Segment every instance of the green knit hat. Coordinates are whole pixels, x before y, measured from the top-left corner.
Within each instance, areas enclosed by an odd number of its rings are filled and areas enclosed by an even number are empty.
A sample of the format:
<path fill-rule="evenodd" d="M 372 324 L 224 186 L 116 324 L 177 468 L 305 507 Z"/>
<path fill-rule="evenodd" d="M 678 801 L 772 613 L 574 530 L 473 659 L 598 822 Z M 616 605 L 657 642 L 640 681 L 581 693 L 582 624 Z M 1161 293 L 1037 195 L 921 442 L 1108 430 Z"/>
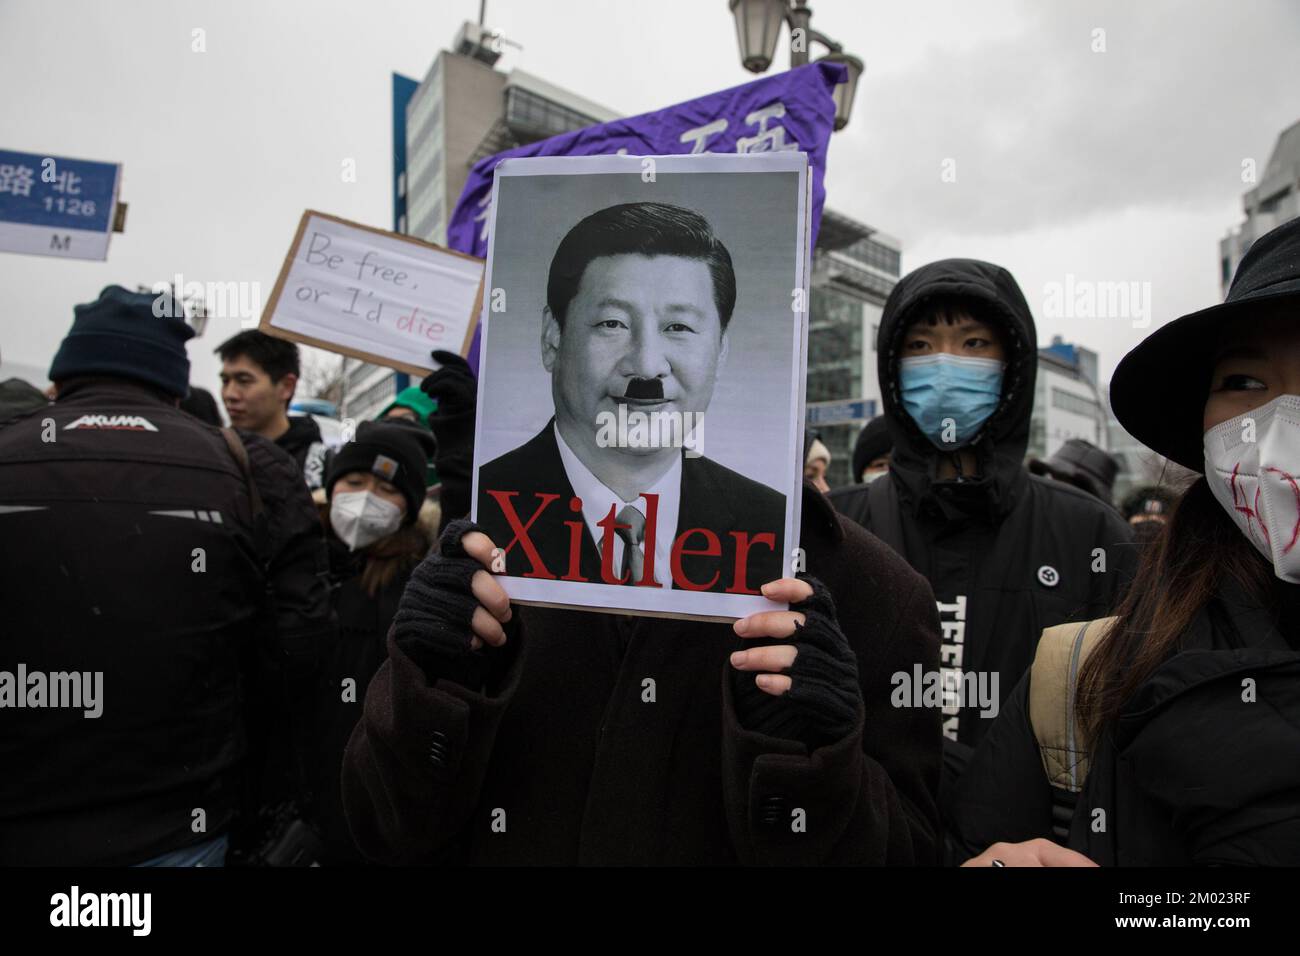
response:
<path fill-rule="evenodd" d="M 425 427 L 429 428 L 429 417 L 437 408 L 437 401 L 426 394 L 417 386 L 411 386 L 400 392 L 393 401 L 381 411 L 377 418 L 382 419 L 395 407 L 405 407 L 415 412 L 420 423 Z"/>

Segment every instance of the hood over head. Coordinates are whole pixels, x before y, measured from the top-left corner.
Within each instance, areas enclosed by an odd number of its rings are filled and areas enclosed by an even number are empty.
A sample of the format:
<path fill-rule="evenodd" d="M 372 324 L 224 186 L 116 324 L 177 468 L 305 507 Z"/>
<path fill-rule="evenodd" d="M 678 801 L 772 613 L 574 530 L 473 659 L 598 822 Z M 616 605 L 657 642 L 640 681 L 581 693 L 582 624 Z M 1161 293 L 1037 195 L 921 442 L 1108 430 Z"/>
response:
<path fill-rule="evenodd" d="M 311 415 L 288 415 L 289 427 L 287 431 L 277 439 L 277 443 L 284 449 L 293 453 L 300 449 L 322 440 L 322 435 L 319 425 Z"/>
<path fill-rule="evenodd" d="M 1028 476 L 1022 464 L 1028 443 L 1037 367 L 1036 327 L 1028 305 L 1012 274 L 1000 266 L 974 259 L 947 259 L 922 266 L 901 279 L 887 300 L 880 323 L 877 342 L 878 370 L 883 404 L 894 443 L 890 471 L 904 501 L 915 511 L 929 500 L 947 515 L 982 515 L 994 519 L 1009 511 Z M 936 448 L 903 408 L 898 374 L 904 334 L 912 323 L 927 315 L 937 300 L 960 300 L 975 317 L 1002 330 L 1007 354 L 1000 403 L 971 442 L 961 450 L 975 454 L 980 478 L 940 481 L 935 478 L 940 456 L 956 454 Z"/>

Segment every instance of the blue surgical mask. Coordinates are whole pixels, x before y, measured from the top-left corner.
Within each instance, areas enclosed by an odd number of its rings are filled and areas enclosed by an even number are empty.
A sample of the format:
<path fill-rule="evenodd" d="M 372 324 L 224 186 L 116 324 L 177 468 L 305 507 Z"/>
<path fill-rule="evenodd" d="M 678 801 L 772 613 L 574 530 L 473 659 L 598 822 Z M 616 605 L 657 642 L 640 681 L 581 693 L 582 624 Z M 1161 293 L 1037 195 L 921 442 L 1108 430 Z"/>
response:
<path fill-rule="evenodd" d="M 901 359 L 899 364 L 900 388 L 904 408 L 928 439 L 940 450 L 954 450 L 968 444 L 1000 403 L 1005 362 L 997 360 L 938 353 Z"/>

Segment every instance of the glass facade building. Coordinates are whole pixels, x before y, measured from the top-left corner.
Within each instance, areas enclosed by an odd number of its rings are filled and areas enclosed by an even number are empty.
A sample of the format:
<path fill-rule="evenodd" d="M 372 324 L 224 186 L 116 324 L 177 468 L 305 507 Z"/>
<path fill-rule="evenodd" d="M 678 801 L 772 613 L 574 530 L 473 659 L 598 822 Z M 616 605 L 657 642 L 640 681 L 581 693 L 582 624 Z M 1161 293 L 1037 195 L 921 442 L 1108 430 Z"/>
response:
<path fill-rule="evenodd" d="M 825 209 L 813 258 L 809 318 L 807 396 L 808 404 L 866 401 L 867 417 L 810 426 L 833 454 L 826 481 L 834 488 L 852 483 L 851 452 L 859 432 L 868 419 L 882 412 L 876 362 L 876 337 L 883 305 L 901 274 L 901 250 L 898 242 L 833 210 Z"/>

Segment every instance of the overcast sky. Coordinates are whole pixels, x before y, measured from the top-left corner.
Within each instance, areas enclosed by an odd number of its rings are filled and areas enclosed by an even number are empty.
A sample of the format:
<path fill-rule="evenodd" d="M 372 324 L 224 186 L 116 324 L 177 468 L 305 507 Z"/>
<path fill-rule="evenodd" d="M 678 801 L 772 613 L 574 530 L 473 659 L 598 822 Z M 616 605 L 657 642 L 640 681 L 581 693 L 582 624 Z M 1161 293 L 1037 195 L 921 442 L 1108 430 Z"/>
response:
<path fill-rule="evenodd" d="M 850 126 L 831 141 L 828 204 L 902 240 L 904 272 L 947 255 L 985 258 L 1007 266 L 1017 276 L 1039 323 L 1040 343 L 1055 333 L 1099 351 L 1104 378 L 1127 349 L 1148 333 L 1129 318 L 1066 319 L 1045 314 L 1050 282 L 1150 282 L 1153 327 L 1219 298 L 1217 242 L 1241 220 L 1242 160 L 1254 159 L 1261 172 L 1279 131 L 1300 118 L 1300 5 L 1291 0 L 1092 2 L 816 0 L 813 25 L 867 61 Z M 149 284 L 181 274 L 188 280 L 258 282 L 268 295 L 304 207 L 380 226 L 391 226 L 391 72 L 421 78 L 464 20 L 478 18 L 477 0 L 219 0 L 0 0 L 0 148 L 124 163 L 121 198 L 130 204 L 126 234 L 114 236 L 106 264 L 0 253 L 0 374 L 41 378 L 78 302 L 92 300 L 106 283 Z M 625 114 L 641 113 L 746 81 L 726 0 L 489 0 L 487 22 L 524 48 L 508 49 L 499 67 L 519 67 Z M 216 384 L 211 349 L 239 325 L 218 319 L 190 348 L 196 384 Z M 192 52 L 194 29 L 205 30 L 206 53 Z M 356 183 L 341 179 L 346 159 L 356 160 Z"/>

